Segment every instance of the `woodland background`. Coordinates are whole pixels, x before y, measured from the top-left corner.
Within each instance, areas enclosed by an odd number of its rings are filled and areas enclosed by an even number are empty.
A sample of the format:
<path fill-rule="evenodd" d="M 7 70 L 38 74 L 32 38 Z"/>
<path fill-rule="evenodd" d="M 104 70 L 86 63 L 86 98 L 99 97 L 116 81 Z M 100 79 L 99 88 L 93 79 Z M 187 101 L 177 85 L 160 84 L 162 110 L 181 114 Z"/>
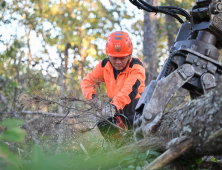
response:
<path fill-rule="evenodd" d="M 180 25 L 176 20 L 163 14 L 150 14 L 138 9 L 126 0 L 10 0 L 6 1 L 0 0 L 0 123 L 0 169 L 44 169 L 90 169 L 91 165 L 87 160 L 105 151 L 115 150 L 114 146 L 104 141 L 96 126 L 95 112 L 94 107 L 88 104 L 81 92 L 80 83 L 84 76 L 102 59 L 106 58 L 105 49 L 106 40 L 111 31 L 126 30 L 130 35 L 134 45 L 133 56 L 140 58 L 143 62 L 146 69 L 146 86 L 153 79 L 155 79 L 169 53 L 168 49 L 172 46 Z M 146 0 L 152 5 L 168 5 L 181 7 L 188 11 L 195 2 L 190 0 Z M 134 156 L 138 161 L 140 157 L 143 162 L 133 166 L 128 161 L 129 169 L 138 169 L 149 162 L 145 158 L 149 157 L 147 152 L 141 156 L 136 150 Z M 107 100 L 105 87 L 103 83 L 97 90 L 101 100 L 105 104 Z M 180 100 L 190 100 L 182 90 L 179 94 Z M 150 150 L 150 159 L 159 153 Z M 120 163 L 109 168 L 119 167 L 127 169 Z M 131 160 L 123 158 L 120 162 L 126 160 Z"/>

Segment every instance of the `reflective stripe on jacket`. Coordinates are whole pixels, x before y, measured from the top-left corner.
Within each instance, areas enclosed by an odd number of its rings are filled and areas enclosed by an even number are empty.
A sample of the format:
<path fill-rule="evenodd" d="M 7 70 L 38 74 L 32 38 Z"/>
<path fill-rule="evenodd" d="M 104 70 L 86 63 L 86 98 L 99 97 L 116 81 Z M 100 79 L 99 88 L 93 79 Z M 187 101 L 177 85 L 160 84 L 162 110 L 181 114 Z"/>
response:
<path fill-rule="evenodd" d="M 100 61 L 92 71 L 83 79 L 81 83 L 81 87 L 83 94 L 87 100 L 93 99 L 92 98 L 92 94 L 96 94 L 95 89 L 101 82 L 104 82 L 107 90 L 108 98 L 112 99 L 111 103 L 116 106 L 118 112 L 121 110 L 123 110 L 125 106 L 129 104 L 133 99 L 140 98 L 140 95 L 144 89 L 145 85 L 145 69 L 143 66 L 142 62 L 137 58 L 131 58 L 130 62 L 128 63 L 126 68 L 124 71 L 120 72 L 116 80 L 115 78 L 113 68 L 107 57 L 104 60 Z"/>

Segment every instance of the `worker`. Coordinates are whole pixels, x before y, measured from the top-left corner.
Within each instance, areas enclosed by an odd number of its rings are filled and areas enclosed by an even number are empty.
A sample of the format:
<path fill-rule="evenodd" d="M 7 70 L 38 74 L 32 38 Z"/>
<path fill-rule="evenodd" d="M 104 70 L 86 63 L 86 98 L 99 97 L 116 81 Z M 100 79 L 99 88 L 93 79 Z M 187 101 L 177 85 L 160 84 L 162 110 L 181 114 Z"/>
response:
<path fill-rule="evenodd" d="M 95 88 L 99 86 L 104 81 L 107 91 L 108 97 L 110 98 L 110 102 L 106 104 L 104 108 L 99 112 L 103 117 L 109 120 L 114 117 L 116 118 L 115 121 L 121 127 L 126 129 L 126 123 L 128 129 L 133 126 L 133 121 L 135 112 L 135 108 L 140 97 L 144 89 L 145 85 L 145 70 L 142 63 L 140 59 L 132 57 L 133 44 L 127 32 L 123 31 L 115 31 L 110 34 L 107 41 L 106 46 L 106 50 L 107 58 L 101 60 L 91 72 L 83 79 L 81 83 L 81 87 L 83 94 L 88 101 L 96 106 L 101 107 L 101 103 L 98 98 Z"/>

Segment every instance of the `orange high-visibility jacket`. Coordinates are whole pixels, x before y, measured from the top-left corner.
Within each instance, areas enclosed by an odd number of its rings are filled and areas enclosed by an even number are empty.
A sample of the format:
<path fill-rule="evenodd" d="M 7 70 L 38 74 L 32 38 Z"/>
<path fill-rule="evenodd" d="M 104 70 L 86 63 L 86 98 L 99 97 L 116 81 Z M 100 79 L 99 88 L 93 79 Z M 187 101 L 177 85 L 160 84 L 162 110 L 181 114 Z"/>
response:
<path fill-rule="evenodd" d="M 145 85 L 145 69 L 143 66 L 142 62 L 137 58 L 132 57 L 126 67 L 124 71 L 120 72 L 117 77 L 117 79 L 115 79 L 114 74 L 113 67 L 107 58 L 99 62 L 93 70 L 83 79 L 81 83 L 81 87 L 83 94 L 87 100 L 93 99 L 92 98 L 92 94 L 96 94 L 95 89 L 100 83 L 105 82 L 106 90 L 107 88 L 107 93 L 109 98 L 112 99 L 111 103 L 116 106 L 118 112 L 121 110 L 133 100 L 133 99 L 140 98 L 140 95 L 144 89 Z"/>

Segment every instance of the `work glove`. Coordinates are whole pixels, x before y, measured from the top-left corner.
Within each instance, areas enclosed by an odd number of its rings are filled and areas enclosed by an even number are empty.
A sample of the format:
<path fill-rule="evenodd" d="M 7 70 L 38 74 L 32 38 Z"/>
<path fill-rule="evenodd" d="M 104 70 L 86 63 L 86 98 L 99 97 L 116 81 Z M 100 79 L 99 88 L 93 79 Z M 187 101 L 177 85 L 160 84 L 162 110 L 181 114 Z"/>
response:
<path fill-rule="evenodd" d="M 103 109 L 101 113 L 102 116 L 107 119 L 111 117 L 115 117 L 114 116 L 117 112 L 116 106 L 113 105 L 109 103 L 107 103 L 105 107 Z"/>
<path fill-rule="evenodd" d="M 102 110 L 102 103 L 99 99 L 98 97 L 94 96 L 93 99 L 89 100 L 90 105 L 93 107 L 95 107 L 95 108 L 97 112 L 101 112 Z"/>

